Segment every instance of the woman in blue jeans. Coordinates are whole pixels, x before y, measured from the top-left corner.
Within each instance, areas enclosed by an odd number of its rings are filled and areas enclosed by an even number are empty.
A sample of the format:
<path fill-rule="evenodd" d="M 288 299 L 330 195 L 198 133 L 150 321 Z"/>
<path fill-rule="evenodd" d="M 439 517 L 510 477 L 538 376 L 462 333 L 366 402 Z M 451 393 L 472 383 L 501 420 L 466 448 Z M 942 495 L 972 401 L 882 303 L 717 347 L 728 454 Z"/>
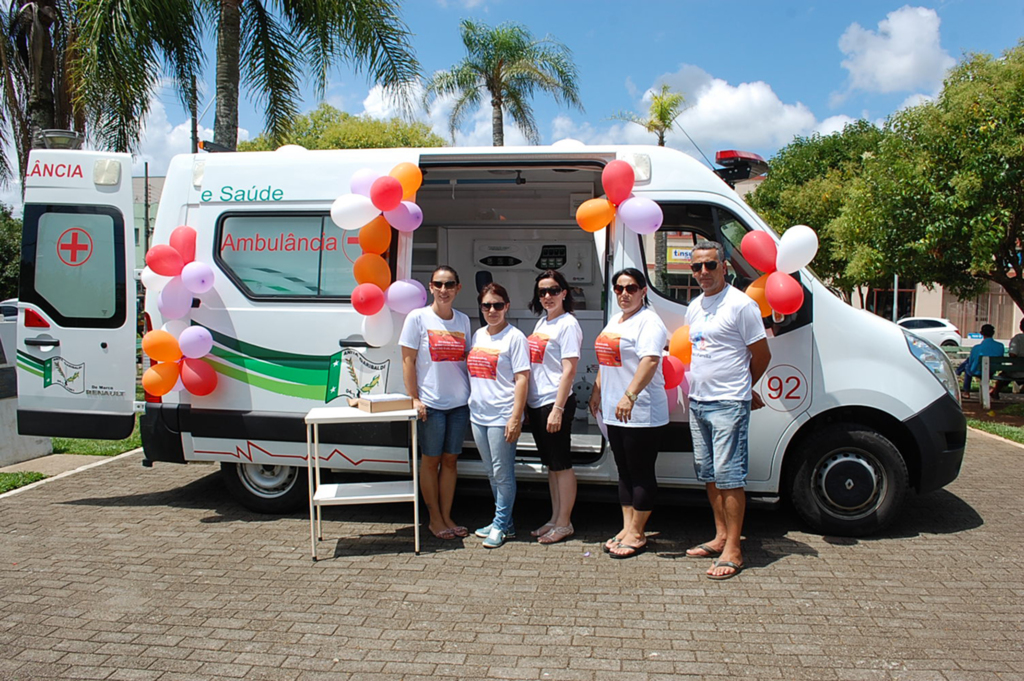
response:
<path fill-rule="evenodd" d="M 483 547 L 496 549 L 515 534 L 512 513 L 516 493 L 515 464 L 516 443 L 520 436 L 527 395 L 530 366 L 528 341 L 520 330 L 508 324 L 506 316 L 510 301 L 506 288 L 491 282 L 482 288 L 478 298 L 486 325 L 475 333 L 467 361 L 470 380 L 469 410 L 473 436 L 487 471 L 495 501 L 495 515 L 491 524 L 476 530 L 476 535 L 483 538 Z"/>

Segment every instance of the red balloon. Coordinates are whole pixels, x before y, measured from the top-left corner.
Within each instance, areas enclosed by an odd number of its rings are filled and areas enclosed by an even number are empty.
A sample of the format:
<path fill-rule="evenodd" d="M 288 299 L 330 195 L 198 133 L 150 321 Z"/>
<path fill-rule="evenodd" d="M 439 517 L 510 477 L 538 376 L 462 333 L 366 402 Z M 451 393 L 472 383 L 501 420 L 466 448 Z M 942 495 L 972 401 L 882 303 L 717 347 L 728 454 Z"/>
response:
<path fill-rule="evenodd" d="M 381 310 L 385 303 L 385 297 L 383 292 L 380 287 L 372 283 L 363 283 L 355 287 L 351 295 L 351 302 L 356 311 L 363 315 L 368 316 L 375 314 Z"/>
<path fill-rule="evenodd" d="M 804 298 L 803 288 L 797 280 L 789 274 L 777 271 L 769 274 L 765 287 L 765 296 L 772 309 L 781 314 L 792 314 L 798 311 L 803 304 Z"/>
<path fill-rule="evenodd" d="M 180 377 L 185 388 L 192 394 L 198 396 L 204 396 L 209 394 L 216 388 L 218 381 L 216 372 L 210 364 L 200 359 L 184 358 L 181 363 Z"/>
<path fill-rule="evenodd" d="M 605 167 L 602 173 L 602 184 L 608 200 L 617 205 L 629 198 L 633 188 L 635 180 L 634 170 L 630 164 L 622 160 L 614 160 Z"/>
<path fill-rule="evenodd" d="M 390 176 L 383 176 L 374 181 L 370 190 L 370 198 L 374 206 L 381 211 L 390 211 L 396 209 L 401 203 L 403 195 L 403 189 L 399 180 Z"/>
<path fill-rule="evenodd" d="M 745 260 L 760 271 L 767 273 L 773 273 L 776 269 L 777 243 L 767 232 L 751 231 L 742 238 L 740 246 L 741 252 Z"/>
<path fill-rule="evenodd" d="M 671 390 L 677 388 L 683 380 L 685 369 L 683 362 L 677 357 L 669 355 L 663 358 L 663 372 L 665 380 L 665 386 L 666 390 Z"/>
<path fill-rule="evenodd" d="M 159 244 L 151 247 L 147 252 L 145 258 L 148 267 L 157 274 L 170 277 L 174 277 L 180 275 L 185 263 L 180 253 L 169 245 Z"/>
<path fill-rule="evenodd" d="M 186 226 L 179 226 L 173 230 L 170 236 L 169 241 L 170 246 L 179 252 L 182 258 L 184 265 L 194 261 L 196 248 L 196 232 L 193 228 Z"/>

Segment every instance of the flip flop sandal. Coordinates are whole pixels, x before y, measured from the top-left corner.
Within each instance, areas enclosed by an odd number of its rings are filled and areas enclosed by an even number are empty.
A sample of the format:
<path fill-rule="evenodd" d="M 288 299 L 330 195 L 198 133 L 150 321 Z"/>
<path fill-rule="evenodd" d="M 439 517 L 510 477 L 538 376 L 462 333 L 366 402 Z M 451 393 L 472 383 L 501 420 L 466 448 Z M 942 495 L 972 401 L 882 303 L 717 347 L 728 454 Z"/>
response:
<path fill-rule="evenodd" d="M 611 548 L 618 545 L 620 542 L 617 537 L 618 536 L 614 536 L 602 544 L 602 549 L 604 553 L 611 553 Z"/>
<path fill-rule="evenodd" d="M 553 544 L 564 540 L 570 537 L 574 534 L 574 529 L 571 524 L 567 526 L 557 526 L 548 532 L 538 538 L 538 543 L 546 545 Z"/>
<path fill-rule="evenodd" d="M 436 538 L 444 540 L 451 540 L 455 539 L 457 535 L 455 533 L 451 528 L 446 528 L 444 529 L 433 533 Z"/>
<path fill-rule="evenodd" d="M 609 554 L 612 559 L 624 559 L 638 556 L 647 550 L 647 542 L 639 546 L 631 546 L 620 542 L 616 548 L 630 550 L 630 552 L 626 554 L 618 554 L 610 551 Z"/>
<path fill-rule="evenodd" d="M 699 545 L 692 547 L 686 551 L 685 555 L 689 558 L 702 559 L 714 558 L 721 555 L 721 551 L 718 551 L 705 544 L 699 544 Z M 689 553 L 695 550 L 700 550 L 706 553 L 698 555 Z"/>
<path fill-rule="evenodd" d="M 541 537 L 549 533 L 555 527 L 555 523 L 546 523 L 540 527 L 531 531 L 530 535 L 534 537 Z"/>
<path fill-rule="evenodd" d="M 722 575 L 713 575 L 709 574 L 707 575 L 708 579 L 719 581 L 730 579 L 736 576 L 744 569 L 745 565 L 743 564 L 737 564 L 730 561 L 715 561 L 714 565 L 717 567 L 724 567 L 733 568 L 733 572 Z"/>
<path fill-rule="evenodd" d="M 461 526 L 457 526 L 453 528 L 449 528 L 455 537 L 464 538 L 469 536 L 469 531 L 467 527 Z"/>

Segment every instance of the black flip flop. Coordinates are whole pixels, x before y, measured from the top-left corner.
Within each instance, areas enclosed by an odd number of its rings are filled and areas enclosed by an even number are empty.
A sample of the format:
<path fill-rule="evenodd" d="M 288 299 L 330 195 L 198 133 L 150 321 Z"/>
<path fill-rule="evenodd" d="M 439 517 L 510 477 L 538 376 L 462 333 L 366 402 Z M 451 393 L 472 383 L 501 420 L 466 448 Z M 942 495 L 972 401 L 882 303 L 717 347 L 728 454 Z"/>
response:
<path fill-rule="evenodd" d="M 614 559 L 624 559 L 638 556 L 647 550 L 647 542 L 639 546 L 632 546 L 620 542 L 616 548 L 622 548 L 629 549 L 632 551 L 626 555 L 619 554 L 609 551 L 609 556 Z"/>
<path fill-rule="evenodd" d="M 717 551 L 705 544 L 699 544 L 699 545 L 689 548 L 685 554 L 687 558 L 698 559 L 711 559 L 721 555 L 721 551 Z M 706 553 L 703 555 L 695 555 L 688 552 L 693 550 L 701 550 Z"/>
<path fill-rule="evenodd" d="M 730 561 L 716 561 L 714 566 L 719 566 L 730 567 L 734 569 L 734 572 L 721 575 L 707 575 L 708 579 L 719 581 L 730 579 L 738 575 L 745 568 L 745 564 L 737 564 Z"/>

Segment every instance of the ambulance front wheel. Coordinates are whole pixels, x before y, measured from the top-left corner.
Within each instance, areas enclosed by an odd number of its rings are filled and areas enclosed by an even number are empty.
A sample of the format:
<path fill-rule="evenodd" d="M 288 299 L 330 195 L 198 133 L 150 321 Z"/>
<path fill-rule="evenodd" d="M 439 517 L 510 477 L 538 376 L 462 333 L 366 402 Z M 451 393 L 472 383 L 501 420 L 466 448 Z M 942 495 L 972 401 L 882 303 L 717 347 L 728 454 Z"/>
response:
<path fill-rule="evenodd" d="M 800 447 L 799 458 L 789 480 L 789 498 L 797 513 L 813 528 L 821 533 L 843 536 L 862 536 L 878 532 L 892 522 L 902 507 L 908 489 L 908 474 L 906 464 L 896 447 L 880 433 L 865 426 L 854 424 L 835 424 L 822 429 L 809 436 Z"/>
<path fill-rule="evenodd" d="M 283 466 L 252 464 L 221 463 L 221 475 L 225 485 L 234 499 L 247 509 L 258 513 L 277 514 L 292 513 L 308 506 L 307 478 L 305 469 L 292 466 Z"/>

